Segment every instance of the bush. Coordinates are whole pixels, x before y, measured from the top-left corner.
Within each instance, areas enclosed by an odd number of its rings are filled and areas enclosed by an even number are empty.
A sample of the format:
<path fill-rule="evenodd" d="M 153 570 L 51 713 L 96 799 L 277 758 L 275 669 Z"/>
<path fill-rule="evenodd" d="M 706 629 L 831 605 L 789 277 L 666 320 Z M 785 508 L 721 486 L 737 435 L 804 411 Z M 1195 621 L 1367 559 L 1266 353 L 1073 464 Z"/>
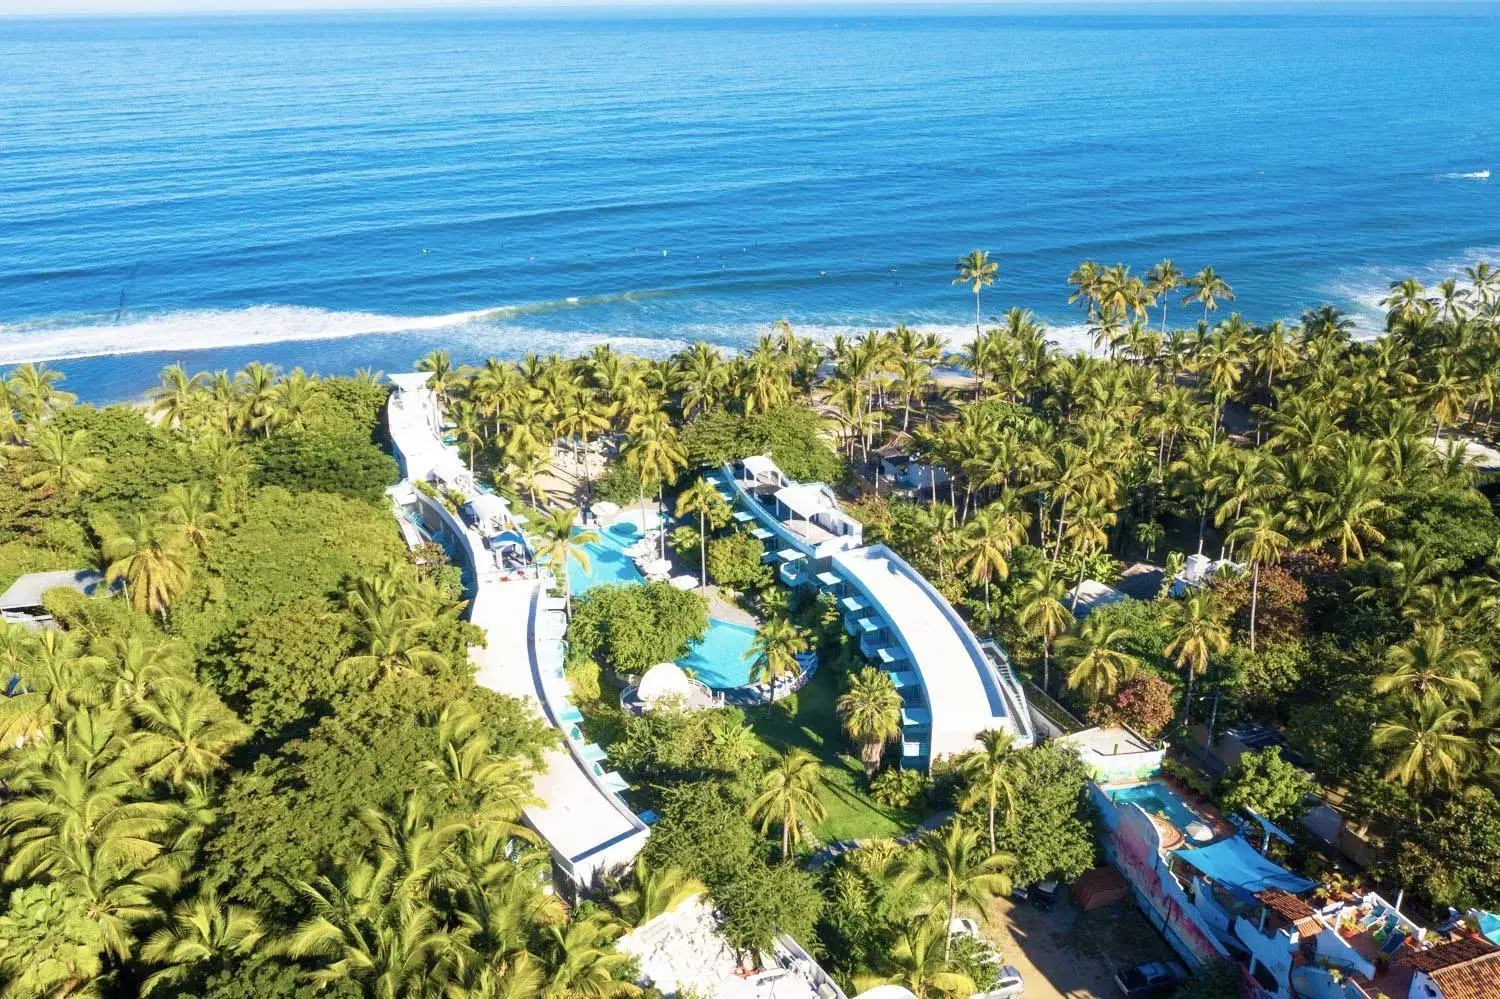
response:
<path fill-rule="evenodd" d="M 764 547 L 748 534 L 739 532 L 709 541 L 707 551 L 709 576 L 716 584 L 739 591 L 760 590 L 772 585 L 774 578 L 772 567 L 761 562 Z"/>
<path fill-rule="evenodd" d="M 570 659 L 591 658 L 614 670 L 617 675 L 639 674 L 655 664 L 684 657 L 691 642 L 701 637 L 708 627 L 708 604 L 700 594 L 682 591 L 663 583 L 627 586 L 613 585 L 594 588 L 576 602 L 575 611 L 567 632 Z"/>
<path fill-rule="evenodd" d="M 721 465 L 731 460 L 768 453 L 783 472 L 793 480 L 835 483 L 844 477 L 844 462 L 825 440 L 821 418 L 815 411 L 799 406 L 788 406 L 744 417 L 722 410 L 705 413 L 689 423 L 681 435 L 691 465 Z"/>
<path fill-rule="evenodd" d="M 625 506 L 637 503 L 641 496 L 641 480 L 637 470 L 620 460 L 610 463 L 604 474 L 593 485 L 594 501 L 606 501 Z"/>
<path fill-rule="evenodd" d="M 1222 801 L 1224 807 L 1230 809 L 1250 808 L 1278 824 L 1288 824 L 1299 818 L 1307 810 L 1303 800 L 1315 789 L 1312 780 L 1304 771 L 1282 759 L 1280 747 L 1272 746 L 1262 751 L 1243 755 L 1239 771 L 1226 778 Z"/>
<path fill-rule="evenodd" d="M 926 775 L 919 770 L 891 768 L 878 773 L 870 782 L 871 797 L 884 806 L 906 810 L 912 807 L 929 791 L 930 783 Z"/>
<path fill-rule="evenodd" d="M 1124 724 L 1152 739 L 1173 720 L 1172 685 L 1157 676 L 1144 672 L 1121 684 L 1114 696 L 1101 701 L 1090 710 L 1090 720 L 1098 725 Z"/>

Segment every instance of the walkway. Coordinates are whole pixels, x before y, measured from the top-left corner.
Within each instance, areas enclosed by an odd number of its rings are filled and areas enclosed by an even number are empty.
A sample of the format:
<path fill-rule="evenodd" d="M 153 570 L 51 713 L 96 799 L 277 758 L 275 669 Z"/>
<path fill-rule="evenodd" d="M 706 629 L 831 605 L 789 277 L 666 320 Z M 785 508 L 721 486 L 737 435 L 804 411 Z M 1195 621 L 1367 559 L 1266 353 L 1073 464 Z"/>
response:
<path fill-rule="evenodd" d="M 588 750 L 574 719 L 567 716 L 567 684 L 562 675 L 560 600 L 545 596 L 548 581 L 532 568 L 505 580 L 480 536 L 413 487 L 410 480 L 392 489 L 393 499 L 422 504 L 463 540 L 458 549 L 474 578 L 468 619 L 486 634 L 486 647 L 470 649 L 477 684 L 527 702 L 563 735 L 562 748 L 548 751 L 533 784 L 539 803 L 525 810 L 525 821 L 547 842 L 558 870 L 577 890 L 590 886 L 599 873 L 628 865 L 643 845 L 650 830 L 603 781 L 605 774 L 597 759 L 584 758 Z M 477 495 L 471 475 L 454 448 L 446 447 L 437 436 L 437 401 L 420 374 L 391 376 L 398 388 L 387 409 L 391 433 L 403 470 L 411 479 L 434 480 L 472 497 Z"/>

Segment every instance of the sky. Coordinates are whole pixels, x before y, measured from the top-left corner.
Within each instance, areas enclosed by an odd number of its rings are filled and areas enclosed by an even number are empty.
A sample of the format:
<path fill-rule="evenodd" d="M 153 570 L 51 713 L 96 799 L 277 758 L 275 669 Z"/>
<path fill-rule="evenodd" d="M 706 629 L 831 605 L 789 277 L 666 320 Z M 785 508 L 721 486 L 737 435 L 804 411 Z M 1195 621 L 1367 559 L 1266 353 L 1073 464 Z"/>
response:
<path fill-rule="evenodd" d="M 1255 10 L 1270 7 L 1294 7 L 1313 10 L 1329 8 L 1330 2 L 1255 3 L 1244 0 L 1079 0 L 991 0 L 987 2 L 955 4 L 946 0 L 767 0 L 648 0 L 565 0 L 561 3 L 540 3 L 535 0 L 0 0 L 0 16 L 30 16 L 98 14 L 121 15 L 160 13 L 221 13 L 241 11 L 284 11 L 338 9 L 484 9 L 558 13 L 618 12 L 645 9 L 683 12 L 733 9 L 737 11 L 808 12 L 855 11 L 878 13 L 917 10 L 964 12 L 986 8 L 1023 6 L 1055 8 L 1166 8 L 1174 10 Z M 1438 3 L 1417 4 L 1409 0 L 1349 0 L 1352 7 L 1438 7 Z M 1497 0 L 1475 0 L 1474 5 L 1490 5 Z M 1442 3 L 1443 8 L 1465 5 Z"/>

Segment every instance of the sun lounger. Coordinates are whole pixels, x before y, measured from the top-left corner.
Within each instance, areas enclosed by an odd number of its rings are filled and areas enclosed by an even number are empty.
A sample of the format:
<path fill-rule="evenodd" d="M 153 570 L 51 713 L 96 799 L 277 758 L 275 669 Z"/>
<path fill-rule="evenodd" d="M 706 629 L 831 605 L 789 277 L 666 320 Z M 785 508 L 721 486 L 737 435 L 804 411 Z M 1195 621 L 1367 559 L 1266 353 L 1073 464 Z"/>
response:
<path fill-rule="evenodd" d="M 1398 927 L 1390 932 L 1385 942 L 1381 947 L 1381 953 L 1389 956 L 1395 954 L 1403 945 L 1409 935 L 1405 927 Z"/>

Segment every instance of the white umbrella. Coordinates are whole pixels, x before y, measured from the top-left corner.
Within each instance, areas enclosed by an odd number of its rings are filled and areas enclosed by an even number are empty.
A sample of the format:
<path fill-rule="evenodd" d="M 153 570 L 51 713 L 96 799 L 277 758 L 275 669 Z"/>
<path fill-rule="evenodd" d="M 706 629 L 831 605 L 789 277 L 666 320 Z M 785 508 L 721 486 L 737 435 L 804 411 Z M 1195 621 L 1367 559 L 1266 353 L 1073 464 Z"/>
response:
<path fill-rule="evenodd" d="M 618 504 L 608 501 L 600 501 L 592 505 L 592 511 L 596 517 L 601 520 L 613 517 L 618 514 L 621 508 Z"/>

